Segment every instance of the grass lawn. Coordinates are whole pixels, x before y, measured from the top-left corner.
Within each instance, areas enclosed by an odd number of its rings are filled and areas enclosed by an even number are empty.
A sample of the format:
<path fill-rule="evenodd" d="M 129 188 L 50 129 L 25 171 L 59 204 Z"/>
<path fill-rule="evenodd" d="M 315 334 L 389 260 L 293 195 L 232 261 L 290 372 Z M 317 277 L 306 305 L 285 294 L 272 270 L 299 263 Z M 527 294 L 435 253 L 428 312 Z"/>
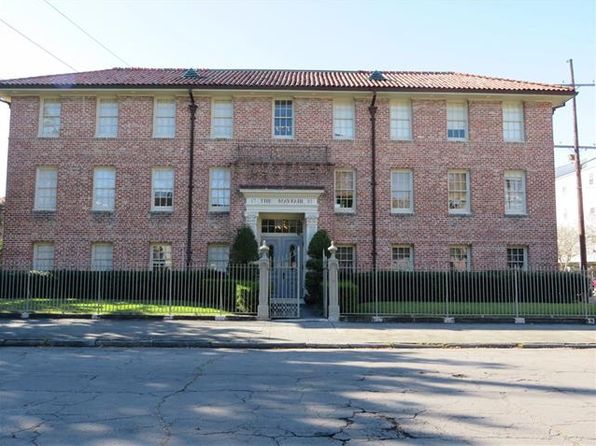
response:
<path fill-rule="evenodd" d="M 377 306 L 373 303 L 358 304 L 353 312 L 348 309 L 341 309 L 342 314 L 375 314 L 377 307 L 379 315 L 435 315 L 440 316 L 445 314 L 446 306 L 444 302 L 392 302 L 380 301 Z M 484 303 L 450 302 L 448 309 L 450 315 L 456 315 L 515 316 L 515 310 L 514 303 Z M 584 316 L 586 305 L 579 303 L 565 304 L 547 303 L 519 303 L 519 312 L 520 316 Z M 590 303 L 588 307 L 588 315 L 596 315 L 596 304 Z"/>
<path fill-rule="evenodd" d="M 0 299 L 0 313 L 29 311 L 31 313 L 66 314 L 105 314 L 148 315 L 166 315 L 170 314 L 181 315 L 227 315 L 232 314 L 229 312 L 223 312 L 215 308 L 180 304 L 172 305 L 171 308 L 166 304 L 155 304 L 119 301 L 103 301 L 98 305 L 96 301 L 76 299 L 65 299 L 58 302 L 48 299 L 38 298 L 30 300 L 28 309 L 24 299 Z"/>

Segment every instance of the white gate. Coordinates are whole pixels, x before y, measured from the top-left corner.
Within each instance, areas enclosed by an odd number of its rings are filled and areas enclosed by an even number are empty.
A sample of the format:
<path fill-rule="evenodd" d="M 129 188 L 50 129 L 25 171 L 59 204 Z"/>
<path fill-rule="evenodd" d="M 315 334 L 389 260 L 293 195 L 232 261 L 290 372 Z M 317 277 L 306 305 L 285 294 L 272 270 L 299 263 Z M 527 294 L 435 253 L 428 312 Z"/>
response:
<path fill-rule="evenodd" d="M 300 318 L 300 313 L 301 294 L 302 286 L 302 263 L 300 247 L 298 243 L 293 243 L 291 239 L 279 239 L 284 242 L 277 245 L 275 252 L 271 258 L 270 281 L 269 292 L 270 314 L 271 318 Z"/>

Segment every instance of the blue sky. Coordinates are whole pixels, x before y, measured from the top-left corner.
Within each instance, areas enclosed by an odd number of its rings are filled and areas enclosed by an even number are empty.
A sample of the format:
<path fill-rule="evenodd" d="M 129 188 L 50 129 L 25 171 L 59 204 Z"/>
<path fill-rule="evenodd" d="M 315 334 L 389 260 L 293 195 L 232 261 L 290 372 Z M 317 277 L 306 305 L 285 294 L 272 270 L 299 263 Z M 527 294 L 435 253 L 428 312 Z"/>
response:
<path fill-rule="evenodd" d="M 577 82 L 593 82 L 596 77 L 596 0 L 506 0 L 336 1 L 326 0 L 263 1 L 235 0 L 207 1 L 175 0 L 47 0 L 132 66 L 158 67 L 356 69 L 456 71 L 554 83 L 569 82 L 567 59 L 574 58 Z M 0 17 L 80 71 L 119 66 L 124 64 L 92 41 L 42 0 L 0 0 Z M 1 61 L 0 79 L 71 71 L 0 22 Z M 596 145 L 596 87 L 581 89 L 578 99 L 580 145 Z M 555 144 L 572 144 L 571 104 L 554 114 Z M 4 194 L 9 113 L 6 105 L 0 104 L 0 195 Z M 565 162 L 568 151 L 558 150 L 557 163 Z"/>

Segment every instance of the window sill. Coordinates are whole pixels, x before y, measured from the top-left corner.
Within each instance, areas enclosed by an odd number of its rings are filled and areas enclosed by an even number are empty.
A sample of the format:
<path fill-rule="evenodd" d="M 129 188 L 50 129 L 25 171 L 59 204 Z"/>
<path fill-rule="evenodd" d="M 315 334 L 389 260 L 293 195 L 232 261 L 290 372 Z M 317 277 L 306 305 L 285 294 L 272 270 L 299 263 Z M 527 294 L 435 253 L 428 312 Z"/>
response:
<path fill-rule="evenodd" d="M 233 136 L 210 136 L 210 139 L 213 140 L 232 140 L 233 138 Z"/>
<path fill-rule="evenodd" d="M 151 209 L 150 213 L 152 214 L 159 215 L 166 215 L 173 214 L 173 209 Z"/>
<path fill-rule="evenodd" d="M 210 208 L 208 212 L 210 213 L 208 214 L 229 214 L 231 210 L 227 209 L 218 209 Z"/>
<path fill-rule="evenodd" d="M 95 139 L 107 140 L 112 139 L 117 139 L 118 137 L 118 135 L 114 136 L 105 136 L 95 135 Z"/>
<path fill-rule="evenodd" d="M 406 139 L 394 138 L 390 138 L 391 143 L 392 142 L 396 142 L 409 143 L 414 142 L 414 139 L 412 138 Z"/>
<path fill-rule="evenodd" d="M 34 209 L 36 208 L 32 209 L 33 213 L 40 214 L 52 214 L 56 213 L 56 209 Z"/>
<path fill-rule="evenodd" d="M 285 136 L 273 135 L 272 138 L 276 140 L 293 140 L 294 138 L 294 136 Z"/>
<path fill-rule="evenodd" d="M 522 218 L 530 216 L 527 214 L 529 213 L 505 213 L 504 215 L 505 217 Z"/>
<path fill-rule="evenodd" d="M 152 138 L 155 139 L 173 139 L 171 140 L 175 139 L 175 136 L 159 136 L 153 135 Z"/>
<path fill-rule="evenodd" d="M 339 141 L 337 142 L 343 141 L 348 142 L 352 142 L 356 139 L 353 137 L 333 137 L 333 141 Z"/>
<path fill-rule="evenodd" d="M 447 138 L 448 143 L 449 142 L 453 142 L 464 143 L 469 142 L 469 139 L 453 138 Z"/>
<path fill-rule="evenodd" d="M 114 209 L 110 210 L 94 209 L 91 209 L 91 213 L 94 214 L 100 215 L 107 214 L 112 214 L 114 213 Z"/>
<path fill-rule="evenodd" d="M 355 215 L 356 213 L 355 209 L 335 209 L 334 212 L 335 214 L 344 215 Z"/>
<path fill-rule="evenodd" d="M 392 215 L 397 216 L 412 216 L 414 215 L 414 211 L 397 211 L 393 210 L 389 213 Z"/>
<path fill-rule="evenodd" d="M 473 213 L 471 212 L 450 212 L 447 214 L 451 217 L 469 217 L 473 216 Z"/>
<path fill-rule="evenodd" d="M 517 145 L 521 144 L 525 144 L 527 142 L 524 140 L 504 140 L 502 141 L 506 144 L 517 144 Z"/>
<path fill-rule="evenodd" d="M 44 135 L 38 135 L 38 138 L 41 139 L 57 139 L 61 136 L 59 135 L 54 136 Z"/>

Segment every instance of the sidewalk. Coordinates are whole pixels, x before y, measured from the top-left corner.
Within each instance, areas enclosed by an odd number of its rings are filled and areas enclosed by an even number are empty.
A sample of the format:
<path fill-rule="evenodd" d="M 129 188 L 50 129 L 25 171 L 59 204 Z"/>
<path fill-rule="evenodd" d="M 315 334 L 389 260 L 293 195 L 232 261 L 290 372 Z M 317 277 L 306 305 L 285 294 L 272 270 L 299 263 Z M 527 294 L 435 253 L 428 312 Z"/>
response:
<path fill-rule="evenodd" d="M 193 347 L 270 349 L 277 348 L 495 348 L 551 348 L 560 347 L 583 348 L 596 348 L 596 326 L 573 324 L 539 324 L 535 325 L 493 324 L 392 323 L 367 323 L 345 322 L 332 323 L 325 320 L 271 321 L 225 321 L 138 319 L 121 320 L 117 319 L 92 320 L 88 319 L 34 319 L 24 320 L 0 319 L 0 346 L 126 347 Z"/>

